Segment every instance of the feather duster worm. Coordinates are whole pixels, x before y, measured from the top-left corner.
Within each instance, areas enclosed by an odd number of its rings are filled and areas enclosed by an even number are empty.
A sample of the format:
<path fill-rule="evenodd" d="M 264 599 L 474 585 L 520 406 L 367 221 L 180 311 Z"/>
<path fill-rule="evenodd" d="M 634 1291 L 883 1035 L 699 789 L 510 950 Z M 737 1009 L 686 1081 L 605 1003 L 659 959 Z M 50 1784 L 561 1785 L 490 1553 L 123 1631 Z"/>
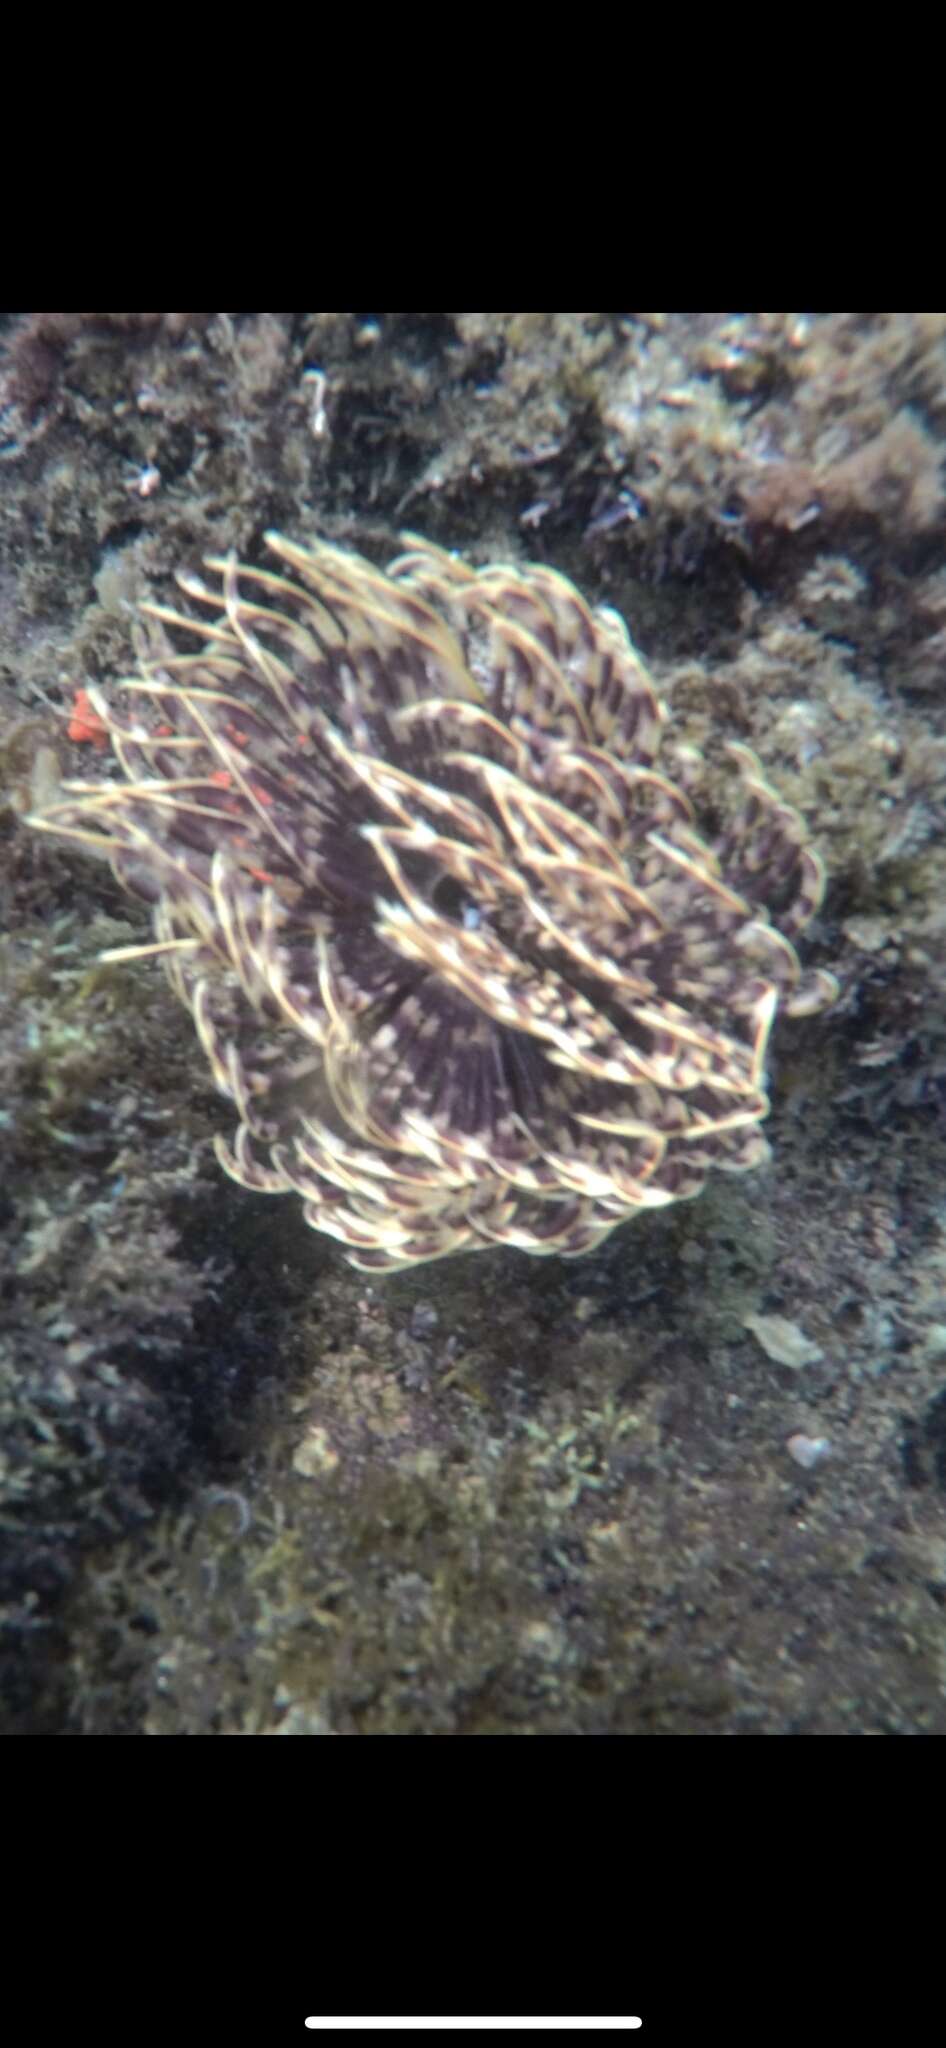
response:
<path fill-rule="evenodd" d="M 710 1167 L 750 1168 L 765 1156 L 765 1050 L 778 1006 L 798 1014 L 831 1000 L 830 976 L 802 977 L 792 942 L 819 905 L 823 877 L 798 815 L 773 793 L 749 749 L 732 747 L 738 798 L 711 841 L 700 832 L 691 799 L 703 777 L 698 754 L 661 743 L 666 715 L 618 614 L 587 605 L 568 581 L 544 566 L 471 566 L 414 537 L 385 573 L 331 545 L 303 548 L 269 534 L 274 571 L 209 560 L 210 581 L 181 577 L 192 613 L 152 607 L 138 675 L 120 685 L 127 710 L 88 692 L 123 774 L 121 782 L 72 783 L 37 825 L 104 848 L 120 881 L 151 905 L 156 941 L 108 957 L 156 953 L 193 1018 L 216 1083 L 239 1113 L 234 1141 L 217 1143 L 223 1168 L 251 1190 L 300 1193 L 308 1223 L 339 1240 L 353 1266 L 383 1271 L 498 1243 L 533 1253 L 584 1254 L 631 1214 L 698 1192 Z"/>

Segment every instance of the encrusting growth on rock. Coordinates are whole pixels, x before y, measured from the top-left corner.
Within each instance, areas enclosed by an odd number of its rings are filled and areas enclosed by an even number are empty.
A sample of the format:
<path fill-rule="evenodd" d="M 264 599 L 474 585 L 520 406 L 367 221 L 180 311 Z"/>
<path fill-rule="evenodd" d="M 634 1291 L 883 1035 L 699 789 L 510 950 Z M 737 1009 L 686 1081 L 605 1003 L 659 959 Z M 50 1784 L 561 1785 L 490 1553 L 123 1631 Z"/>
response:
<path fill-rule="evenodd" d="M 471 566 L 414 536 L 386 572 L 326 543 L 304 548 L 269 534 L 276 572 L 209 559 L 211 582 L 181 576 L 194 615 L 150 605 L 138 675 L 121 683 L 126 712 L 92 689 L 90 710 L 107 731 L 124 780 L 73 784 L 33 824 L 105 850 L 118 879 L 153 908 L 155 944 L 119 949 L 110 959 L 157 954 L 194 1020 L 217 1086 L 238 1108 L 233 1147 L 218 1139 L 220 1163 L 251 1190 L 301 1193 L 308 1223 L 340 1240 L 352 1265 L 382 1271 L 500 1243 L 534 1253 L 584 1254 L 634 1212 L 698 1192 L 710 1167 L 749 1168 L 765 1157 L 765 1053 L 775 1011 L 810 1012 L 831 999 L 830 976 L 802 976 L 792 943 L 820 903 L 823 873 L 796 812 L 777 797 L 747 747 L 730 747 L 740 796 L 710 841 L 693 812 L 705 769 L 696 751 L 666 744 L 657 767 L 666 715 L 618 614 L 587 605 L 567 579 L 543 566 Z"/>

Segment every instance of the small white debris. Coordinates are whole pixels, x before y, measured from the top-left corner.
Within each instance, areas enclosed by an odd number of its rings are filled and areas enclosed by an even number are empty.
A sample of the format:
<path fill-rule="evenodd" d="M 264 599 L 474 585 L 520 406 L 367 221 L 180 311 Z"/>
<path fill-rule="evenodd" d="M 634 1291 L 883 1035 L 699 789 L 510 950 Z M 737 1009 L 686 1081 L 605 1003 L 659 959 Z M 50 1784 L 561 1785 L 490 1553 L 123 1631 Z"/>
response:
<path fill-rule="evenodd" d="M 832 1447 L 829 1439 L 822 1437 L 812 1438 L 801 1431 L 792 1435 L 787 1441 L 787 1449 L 794 1462 L 805 1470 L 812 1470 L 831 1454 Z"/>
<path fill-rule="evenodd" d="M 310 431 L 314 439 L 320 439 L 326 436 L 329 430 L 325 401 L 328 384 L 328 378 L 324 372 L 316 368 L 308 368 L 303 375 L 303 384 L 311 387 Z"/>
<path fill-rule="evenodd" d="M 152 463 L 148 463 L 135 471 L 126 481 L 126 489 L 144 499 L 151 497 L 161 485 L 161 471 Z"/>
<path fill-rule="evenodd" d="M 744 1317 L 744 1326 L 753 1333 L 768 1357 L 774 1361 L 796 1370 L 820 1362 L 824 1355 L 822 1348 L 807 1339 L 798 1325 L 780 1316 L 750 1314 Z"/>

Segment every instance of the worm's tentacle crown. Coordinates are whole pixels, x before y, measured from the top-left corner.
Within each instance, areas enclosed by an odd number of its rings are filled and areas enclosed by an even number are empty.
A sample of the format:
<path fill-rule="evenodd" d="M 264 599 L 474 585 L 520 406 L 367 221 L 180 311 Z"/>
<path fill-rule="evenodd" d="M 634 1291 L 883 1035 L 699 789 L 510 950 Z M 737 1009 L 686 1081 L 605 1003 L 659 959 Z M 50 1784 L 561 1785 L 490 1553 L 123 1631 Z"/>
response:
<path fill-rule="evenodd" d="M 153 909 L 155 951 L 192 1016 L 218 1088 L 237 1106 L 238 1130 L 217 1148 L 225 1170 L 253 1190 L 301 1193 L 308 1222 L 340 1241 L 353 1265 L 384 1270 L 499 1243 L 535 1253 L 583 1254 L 635 1211 L 697 1193 L 710 1167 L 749 1168 L 765 1156 L 765 1049 L 778 1006 L 797 1013 L 831 1000 L 830 976 L 802 976 L 793 943 L 821 901 L 822 872 L 797 813 L 778 799 L 748 748 L 730 749 L 741 795 L 712 844 L 701 832 L 686 784 L 698 782 L 698 762 L 660 748 L 666 715 L 618 614 L 588 607 L 567 579 L 542 566 L 471 566 L 415 537 L 385 573 L 326 543 L 303 548 L 269 534 L 272 571 L 211 559 L 207 579 L 181 578 L 188 611 L 149 606 L 138 675 L 122 684 L 122 709 L 90 691 L 123 773 L 116 783 L 73 784 L 38 824 L 106 849 L 117 877 Z"/>

